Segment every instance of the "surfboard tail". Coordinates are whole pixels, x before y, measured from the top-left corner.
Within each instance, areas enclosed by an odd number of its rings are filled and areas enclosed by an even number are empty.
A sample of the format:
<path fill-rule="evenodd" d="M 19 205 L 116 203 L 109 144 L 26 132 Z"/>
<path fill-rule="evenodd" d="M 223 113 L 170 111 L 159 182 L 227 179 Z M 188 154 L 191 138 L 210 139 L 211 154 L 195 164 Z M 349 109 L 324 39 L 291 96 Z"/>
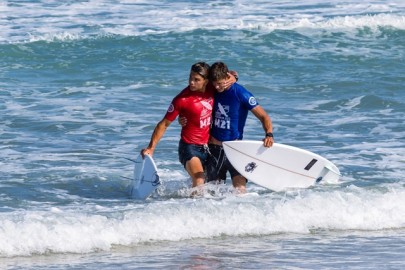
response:
<path fill-rule="evenodd" d="M 157 172 L 157 168 L 151 156 L 147 155 L 143 158 L 140 154 L 135 161 L 134 172 L 134 177 L 132 183 L 131 198 L 143 200 L 150 196 L 156 189 L 161 183 Z"/>

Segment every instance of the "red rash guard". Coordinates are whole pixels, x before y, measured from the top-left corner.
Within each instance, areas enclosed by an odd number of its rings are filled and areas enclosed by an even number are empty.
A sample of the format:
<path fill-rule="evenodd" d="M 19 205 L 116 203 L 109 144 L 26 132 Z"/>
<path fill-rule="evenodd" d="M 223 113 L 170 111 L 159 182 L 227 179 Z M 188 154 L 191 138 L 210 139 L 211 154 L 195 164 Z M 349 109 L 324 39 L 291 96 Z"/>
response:
<path fill-rule="evenodd" d="M 181 138 L 185 143 L 192 144 L 202 145 L 207 143 L 209 138 L 209 133 L 212 117 L 212 112 L 214 100 L 214 88 L 209 84 L 208 84 L 204 93 L 200 92 L 192 91 L 187 87 L 178 94 L 172 101 L 166 113 L 165 118 L 170 121 L 174 121 L 177 116 L 186 117 L 187 121 L 186 126 L 182 127 Z"/>

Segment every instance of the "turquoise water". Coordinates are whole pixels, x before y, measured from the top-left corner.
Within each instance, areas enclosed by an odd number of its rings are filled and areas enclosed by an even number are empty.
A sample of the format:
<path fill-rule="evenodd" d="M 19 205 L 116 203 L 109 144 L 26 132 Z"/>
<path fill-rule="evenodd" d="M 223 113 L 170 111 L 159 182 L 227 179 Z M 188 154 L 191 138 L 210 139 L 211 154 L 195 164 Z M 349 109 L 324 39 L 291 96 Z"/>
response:
<path fill-rule="evenodd" d="M 405 181 L 405 103 L 405 4 L 398 1 L 295 1 L 124 1 L 90 0 L 82 1 L 4 1 L 0 4 L 0 264 L 2 269 L 211 269 L 343 269 L 402 269 L 405 264 Z M 144 202 L 132 201 L 129 192 L 133 164 L 124 158 L 134 158 L 148 143 L 155 124 L 162 118 L 173 96 L 186 86 L 190 65 L 201 60 L 211 63 L 220 60 L 239 72 L 241 84 L 254 93 L 260 103 L 272 117 L 276 141 L 309 150 L 328 158 L 338 166 L 343 176 L 337 185 L 321 184 L 308 189 L 271 192 L 249 182 L 247 197 L 234 196 L 229 182 L 221 188 L 223 199 L 192 199 L 188 196 L 191 182 L 177 159 L 179 126 L 175 121 L 159 144 L 154 156 L 162 183 L 155 195 Z M 245 131 L 245 139 L 260 140 L 263 135 L 260 123 L 250 114 Z"/>

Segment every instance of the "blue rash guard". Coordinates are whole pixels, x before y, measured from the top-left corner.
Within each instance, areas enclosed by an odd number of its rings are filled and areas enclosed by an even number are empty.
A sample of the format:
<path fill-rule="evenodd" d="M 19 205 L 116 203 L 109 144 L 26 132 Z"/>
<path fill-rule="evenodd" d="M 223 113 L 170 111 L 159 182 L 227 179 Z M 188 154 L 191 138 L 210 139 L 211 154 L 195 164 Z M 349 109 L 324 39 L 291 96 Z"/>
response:
<path fill-rule="evenodd" d="M 241 85 L 234 83 L 229 89 L 220 93 L 216 92 L 214 98 L 213 121 L 211 129 L 211 135 L 216 139 L 220 141 L 224 141 L 241 140 L 243 137 L 243 132 L 249 110 L 251 110 L 258 105 L 259 105 L 253 95 Z"/>

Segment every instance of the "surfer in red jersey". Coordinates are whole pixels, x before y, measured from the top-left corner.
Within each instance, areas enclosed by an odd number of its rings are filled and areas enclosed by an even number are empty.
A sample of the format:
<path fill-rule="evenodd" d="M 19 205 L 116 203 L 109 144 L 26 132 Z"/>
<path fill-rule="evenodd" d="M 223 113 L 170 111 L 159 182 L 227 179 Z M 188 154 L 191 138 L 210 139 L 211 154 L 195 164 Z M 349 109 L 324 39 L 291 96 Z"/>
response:
<path fill-rule="evenodd" d="M 205 167 L 207 182 L 225 183 L 227 171 L 231 176 L 233 185 L 238 193 L 245 193 L 247 180 L 234 168 L 227 158 L 223 149 L 222 142 L 224 141 L 243 140 L 243 133 L 249 110 L 261 121 L 265 134 L 263 141 L 264 147 L 272 147 L 274 140 L 272 130 L 272 122 L 270 117 L 258 103 L 253 95 L 246 89 L 242 86 L 236 83 L 228 85 L 228 81 L 231 73 L 225 63 L 221 62 L 216 62 L 210 67 L 209 76 L 210 81 L 215 88 L 213 112 L 213 121 L 210 132 L 211 134 L 208 145 L 209 147 L 209 156 Z M 187 125 L 189 120 L 182 117 L 179 122 L 183 127 Z"/>
<path fill-rule="evenodd" d="M 164 117 L 156 126 L 152 134 L 148 147 L 141 150 L 142 156 L 147 155 L 153 155 L 155 148 L 169 126 L 178 117 L 184 117 L 188 120 L 186 125 L 182 126 L 178 151 L 179 159 L 192 179 L 192 187 L 196 187 L 204 184 L 205 180 L 204 168 L 208 155 L 208 147 L 209 133 L 212 117 L 212 110 L 214 102 L 214 97 L 215 89 L 208 79 L 209 70 L 210 66 L 204 62 L 199 62 L 191 66 L 189 78 L 189 85 L 178 94 L 172 101 Z M 228 86 L 234 83 L 237 79 L 232 75 L 227 82 Z"/>

